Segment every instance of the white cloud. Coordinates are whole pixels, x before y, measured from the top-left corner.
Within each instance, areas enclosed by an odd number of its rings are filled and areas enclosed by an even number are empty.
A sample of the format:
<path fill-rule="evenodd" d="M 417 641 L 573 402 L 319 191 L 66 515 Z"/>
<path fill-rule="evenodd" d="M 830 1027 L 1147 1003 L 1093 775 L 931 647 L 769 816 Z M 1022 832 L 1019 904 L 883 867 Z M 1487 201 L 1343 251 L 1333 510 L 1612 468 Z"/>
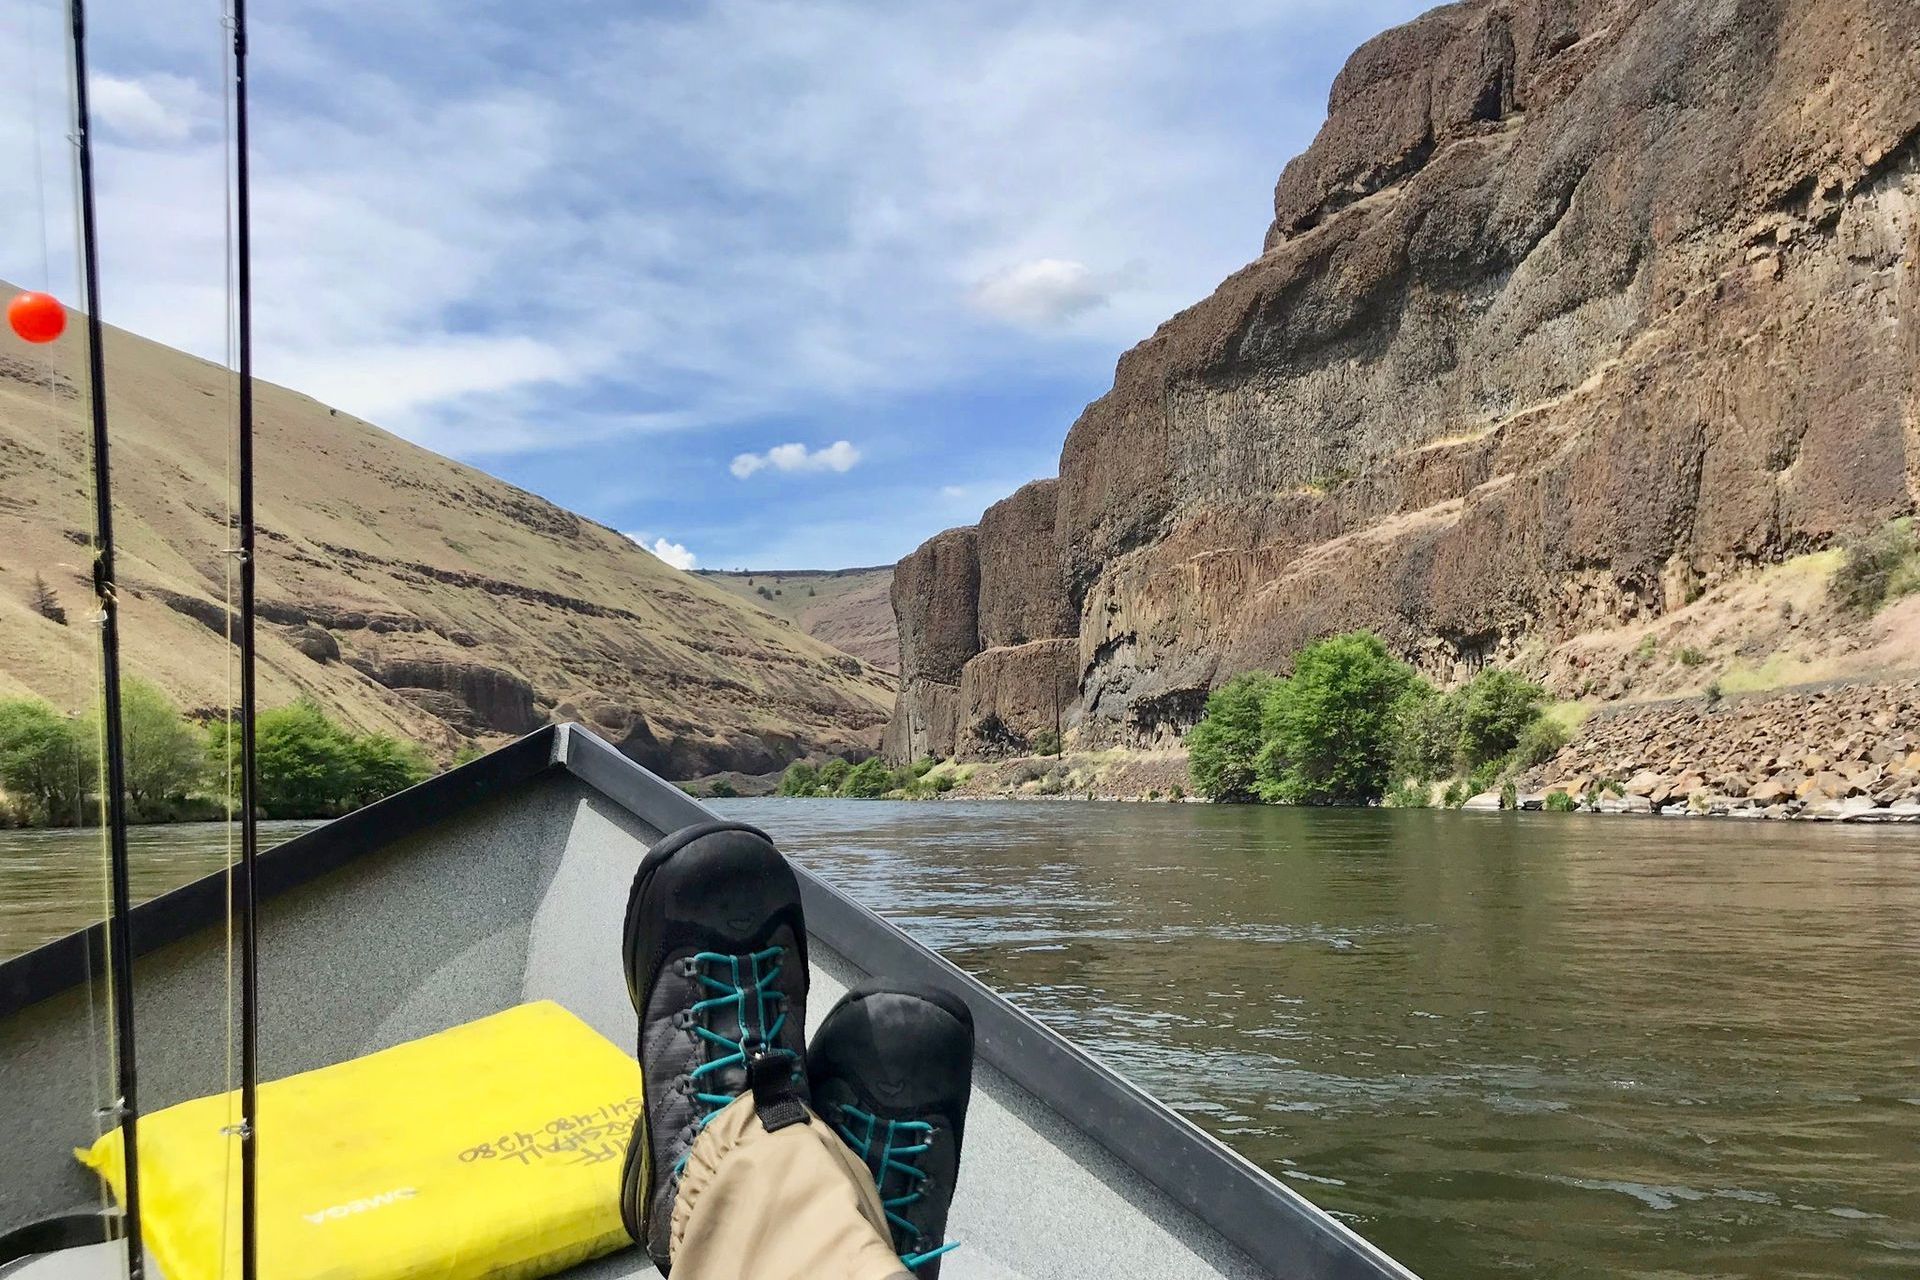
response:
<path fill-rule="evenodd" d="M 1001 319 L 1032 328 L 1054 327 L 1110 302 L 1111 290 L 1083 262 L 1054 258 L 1040 258 L 1011 266 L 980 281 L 970 293 L 970 300 L 978 308 Z"/>
<path fill-rule="evenodd" d="M 169 144 L 187 141 L 200 121 L 211 117 L 213 97 L 199 83 L 185 76 L 158 73 L 136 78 L 95 72 L 89 79 L 91 112 L 99 125 L 132 141 Z"/>
<path fill-rule="evenodd" d="M 862 455 L 859 449 L 846 440 L 839 440 L 828 446 L 811 451 L 803 444 L 791 443 L 775 446 L 764 453 L 741 453 L 732 460 L 729 468 L 734 476 L 744 479 L 764 469 L 771 469 L 783 472 L 848 472 L 861 460 Z"/>
<path fill-rule="evenodd" d="M 683 544 L 672 542 L 663 537 L 656 537 L 650 544 L 643 533 L 628 532 L 624 535 L 675 569 L 686 571 L 694 569 L 697 565 L 697 556 Z"/>
<path fill-rule="evenodd" d="M 691 466 L 720 486 L 714 447 L 639 438 L 727 429 L 730 439 L 816 441 L 860 433 L 864 445 L 745 454 L 733 472 L 859 470 L 849 486 L 785 486 L 766 503 L 768 521 L 812 538 L 795 505 L 810 495 L 865 502 L 903 470 L 915 480 L 878 519 L 902 530 L 965 515 L 954 498 L 929 501 L 928 467 L 956 455 L 1034 458 L 1040 473 L 1083 394 L 1097 394 L 1116 354 L 1258 253 L 1276 174 L 1324 114 L 1326 78 L 1358 41 L 1430 0 L 980 0 L 968 5 L 874 5 L 863 0 L 814 0 L 798 23 L 789 0 L 690 0 L 682 5 L 568 5 L 572 24 L 543 22 L 539 6 L 284 0 L 254 17 L 254 164 L 258 370 L 431 447 L 470 458 L 616 525 L 655 520 L 731 560 L 740 516 L 718 523 Z M 228 341 L 218 16 L 194 0 L 111 0 L 94 59 L 107 320 L 219 361 Z M 0 3 L 0 66 L 15 76 L 15 110 L 0 112 L 0 173 L 41 176 L 42 198 L 0 201 L 0 278 L 66 292 L 74 279 L 59 5 Z M 616 498 L 592 499 L 618 441 L 689 465 L 649 467 Z M 849 562 L 882 558 L 865 524 L 807 546 Z M 926 423 L 883 439 L 885 422 Z"/>
<path fill-rule="evenodd" d="M 276 377 L 329 404 L 350 406 L 356 414 L 391 430 L 405 430 L 418 411 L 469 395 L 501 392 L 526 385 L 568 380 L 579 370 L 575 356 L 527 336 L 429 335 L 422 341 L 399 340 L 381 345 L 342 345 L 282 356 L 274 369 Z"/>

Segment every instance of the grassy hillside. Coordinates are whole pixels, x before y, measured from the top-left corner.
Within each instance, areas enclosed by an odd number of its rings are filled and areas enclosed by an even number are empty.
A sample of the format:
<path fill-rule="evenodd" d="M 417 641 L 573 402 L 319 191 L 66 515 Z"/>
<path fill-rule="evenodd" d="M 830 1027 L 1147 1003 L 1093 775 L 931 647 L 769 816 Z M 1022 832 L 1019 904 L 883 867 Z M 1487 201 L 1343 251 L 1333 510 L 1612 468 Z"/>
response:
<path fill-rule="evenodd" d="M 554 719 L 582 717 L 646 764 L 678 777 L 728 768 L 769 769 L 802 750 L 842 751 L 874 744 L 892 701 L 890 678 L 701 577 L 674 570 L 614 531 L 285 388 L 261 383 L 257 394 L 262 698 L 268 706 L 311 696 L 353 727 L 403 735 L 446 755 L 466 741 L 493 742 Z M 188 709 L 211 713 L 230 697 L 223 611 L 228 570 L 230 375 L 223 369 L 121 331 L 110 331 L 106 348 L 127 669 L 152 679 Z M 84 348 L 77 323 L 51 348 L 31 348 L 5 335 L 0 357 L 0 696 L 32 693 L 73 711 L 90 701 L 95 635 L 89 624 L 89 463 L 85 437 Z M 67 612 L 65 626 L 34 606 L 41 581 Z"/>

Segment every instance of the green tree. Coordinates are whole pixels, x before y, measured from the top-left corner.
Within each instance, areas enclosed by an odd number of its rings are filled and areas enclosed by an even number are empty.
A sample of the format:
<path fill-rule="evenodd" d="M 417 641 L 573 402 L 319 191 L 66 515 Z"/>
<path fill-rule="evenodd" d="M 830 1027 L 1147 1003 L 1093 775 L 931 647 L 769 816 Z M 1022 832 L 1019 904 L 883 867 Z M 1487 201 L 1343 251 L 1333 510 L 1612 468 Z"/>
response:
<path fill-rule="evenodd" d="M 1265 744 L 1256 760 L 1257 789 L 1263 799 L 1297 804 L 1358 805 L 1375 803 L 1389 787 L 1400 740 L 1399 714 L 1405 697 L 1423 683 L 1410 666 L 1394 658 L 1377 635 L 1360 631 L 1324 639 L 1299 651 L 1291 678 L 1275 684 L 1263 702 L 1261 726 Z"/>
<path fill-rule="evenodd" d="M 269 817 L 311 817 L 335 814 L 348 807 L 359 790 L 358 757 L 350 737 L 328 719 L 316 704 L 303 700 L 292 705 L 260 713 L 256 725 L 256 757 L 259 805 Z"/>
<path fill-rule="evenodd" d="M 1059 735 L 1049 727 L 1035 732 L 1030 741 L 1030 749 L 1034 754 L 1042 756 L 1058 756 L 1062 749 Z"/>
<path fill-rule="evenodd" d="M 354 775 L 354 790 L 348 801 L 353 808 L 372 803 L 418 784 L 431 775 L 432 769 L 424 754 L 418 746 L 383 735 L 371 734 L 349 739 Z"/>
<path fill-rule="evenodd" d="M 1460 748 L 1461 709 L 1458 697 L 1439 693 L 1421 681 L 1404 696 L 1398 709 L 1399 741 L 1395 767 L 1400 776 L 1426 782 L 1447 777 L 1453 773 Z"/>
<path fill-rule="evenodd" d="M 879 798 L 895 788 L 895 781 L 892 772 L 875 756 L 850 769 L 838 790 L 839 795 L 851 798 Z"/>
<path fill-rule="evenodd" d="M 203 785 L 208 767 L 202 737 L 158 687 L 142 679 L 128 677 L 121 683 L 121 709 L 125 786 L 128 807 L 136 818 L 152 813 L 156 806 L 168 800 L 183 798 Z M 101 733 L 98 716 L 85 722 L 88 735 Z"/>
<path fill-rule="evenodd" d="M 835 758 L 822 765 L 818 773 L 818 785 L 821 792 L 827 795 L 839 794 L 842 786 L 853 768 L 845 759 Z"/>
<path fill-rule="evenodd" d="M 1276 683 L 1273 676 L 1259 671 L 1235 676 L 1209 696 L 1203 716 L 1187 736 L 1189 778 L 1198 794 L 1219 802 L 1249 802 L 1256 799 L 1255 760 L 1262 746 L 1261 711 L 1265 699 Z"/>
<path fill-rule="evenodd" d="M 805 797 L 814 795 L 819 785 L 818 771 L 810 764 L 804 761 L 796 761 L 787 768 L 776 791 L 776 795 L 788 797 Z"/>
<path fill-rule="evenodd" d="M 1522 733 L 1539 718 L 1546 695 L 1544 688 L 1512 670 L 1486 668 L 1455 694 L 1460 708 L 1460 764 L 1468 770 L 1509 754 L 1518 743 Z"/>
<path fill-rule="evenodd" d="M 85 799 L 95 780 L 94 752 L 79 726 L 43 702 L 31 698 L 0 701 L 0 784 L 15 798 L 26 803 L 32 820 L 60 825 L 79 821 Z"/>
<path fill-rule="evenodd" d="M 1544 764 L 1553 758 L 1568 744 L 1570 737 L 1568 730 L 1557 721 L 1542 715 L 1538 716 L 1522 731 L 1510 756 L 1511 761 L 1516 767 L 1524 769 Z"/>

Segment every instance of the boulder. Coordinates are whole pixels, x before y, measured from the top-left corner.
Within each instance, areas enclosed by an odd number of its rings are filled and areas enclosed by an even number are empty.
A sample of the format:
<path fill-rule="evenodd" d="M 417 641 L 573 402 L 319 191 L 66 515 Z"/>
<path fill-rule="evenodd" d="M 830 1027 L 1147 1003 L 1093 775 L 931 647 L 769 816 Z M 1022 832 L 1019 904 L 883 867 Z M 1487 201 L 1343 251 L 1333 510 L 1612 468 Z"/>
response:
<path fill-rule="evenodd" d="M 1843 821 L 1854 820 L 1877 811 L 1878 807 L 1869 797 L 1858 796 L 1842 799 L 1820 798 L 1808 803 L 1801 816 L 1817 820 L 1832 821 Z"/>
<path fill-rule="evenodd" d="M 454 693 L 438 689 L 415 687 L 401 687 L 394 690 L 399 696 L 444 722 L 459 734 L 470 736 L 483 731 L 484 727 L 476 718 L 472 708 Z"/>
<path fill-rule="evenodd" d="M 1829 770 L 1822 770 L 1809 777 L 1796 788 L 1795 795 L 1799 800 L 1811 802 L 1827 799 L 1837 800 L 1853 793 L 1853 788 L 1844 776 Z"/>
<path fill-rule="evenodd" d="M 324 628 L 310 622 L 291 629 L 287 634 L 288 642 L 305 656 L 321 664 L 339 660 L 341 652 L 337 639 Z"/>
<path fill-rule="evenodd" d="M 530 732 L 547 721 L 535 710 L 532 685 L 515 674 L 480 664 L 437 659 L 394 659 L 379 664 L 373 673 L 380 684 L 396 690 L 430 690 L 452 695 L 471 712 L 472 722 L 482 728 L 496 732 L 517 734 Z"/>

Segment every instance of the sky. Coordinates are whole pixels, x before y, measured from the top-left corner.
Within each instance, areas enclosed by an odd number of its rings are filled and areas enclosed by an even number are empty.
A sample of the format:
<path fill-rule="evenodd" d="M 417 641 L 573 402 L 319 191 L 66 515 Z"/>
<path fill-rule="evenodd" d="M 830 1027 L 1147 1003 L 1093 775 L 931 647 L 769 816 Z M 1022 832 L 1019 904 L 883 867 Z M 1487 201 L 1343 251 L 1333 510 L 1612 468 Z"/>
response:
<path fill-rule="evenodd" d="M 827 568 L 890 562 L 1033 478 L 1054 474 L 1067 427 L 1110 384 L 1117 356 L 1259 253 L 1278 173 L 1321 124 L 1330 80 L 1359 42 L 1427 7 L 1423 0 L 870 0 L 514 0 L 280 0 L 251 7 L 256 372 L 618 528 L 679 567 Z M 229 358 L 223 0 L 89 0 L 105 320 L 211 359 Z M 0 172 L 0 278 L 74 298 L 73 217 L 61 0 L 10 0 L 0 17 Z"/>

